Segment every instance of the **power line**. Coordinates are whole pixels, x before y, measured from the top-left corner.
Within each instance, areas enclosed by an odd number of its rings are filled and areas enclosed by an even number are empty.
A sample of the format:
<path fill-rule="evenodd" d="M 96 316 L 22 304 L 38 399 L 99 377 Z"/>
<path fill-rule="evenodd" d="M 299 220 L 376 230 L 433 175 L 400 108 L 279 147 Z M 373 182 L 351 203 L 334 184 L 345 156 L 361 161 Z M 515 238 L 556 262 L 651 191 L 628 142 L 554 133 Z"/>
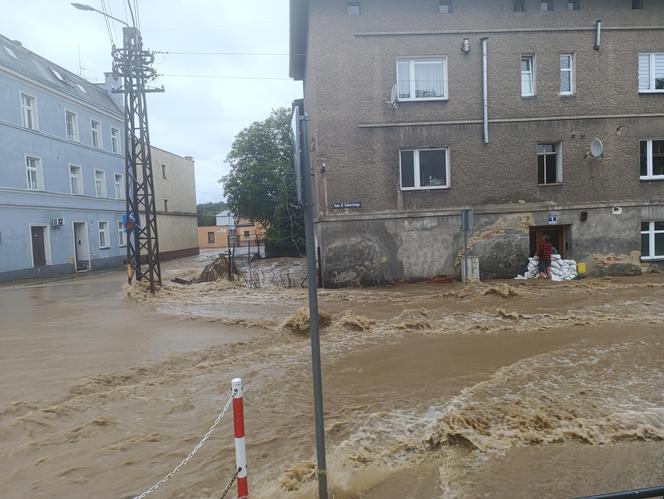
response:
<path fill-rule="evenodd" d="M 292 55 L 286 52 L 281 53 L 273 52 L 266 52 L 262 53 L 256 52 L 189 52 L 167 51 L 155 51 L 154 54 L 177 55 L 208 55 L 231 56 L 287 56 Z M 294 55 L 306 55 L 304 54 L 291 54 Z"/>
<path fill-rule="evenodd" d="M 270 19 L 250 21 L 242 23 L 229 23 L 221 25 L 210 25 L 188 26 L 149 26 L 142 29 L 145 31 L 170 30 L 190 30 L 213 29 L 219 29 L 223 28 L 243 26 L 259 24 L 273 24 L 277 25 L 288 21 L 287 17 L 280 19 Z"/>
<path fill-rule="evenodd" d="M 281 77 L 273 77 L 251 76 L 241 76 L 219 75 L 188 74 L 171 74 L 159 73 L 157 77 L 171 77 L 194 78 L 201 78 L 224 79 L 235 79 L 258 80 L 274 80 L 291 81 L 291 78 Z"/>

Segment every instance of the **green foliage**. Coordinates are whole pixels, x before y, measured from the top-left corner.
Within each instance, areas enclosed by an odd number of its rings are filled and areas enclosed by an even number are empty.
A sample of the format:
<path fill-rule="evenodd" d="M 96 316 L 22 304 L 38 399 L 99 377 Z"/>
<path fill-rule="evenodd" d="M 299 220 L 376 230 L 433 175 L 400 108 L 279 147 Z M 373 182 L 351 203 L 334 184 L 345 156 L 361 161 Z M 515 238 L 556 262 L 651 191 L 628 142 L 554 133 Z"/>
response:
<path fill-rule="evenodd" d="M 296 206 L 296 191 L 290 137 L 290 110 L 286 108 L 278 108 L 273 110 L 266 120 L 254 123 L 237 134 L 226 160 L 231 168 L 230 173 L 221 179 L 227 199 L 228 208 L 238 217 L 261 222 L 267 228 L 266 237 L 266 250 L 270 256 L 295 255 L 304 253 L 304 234 L 303 211 Z"/>
<path fill-rule="evenodd" d="M 216 203 L 212 202 L 197 204 L 198 224 L 199 227 L 208 226 L 212 226 L 216 225 L 216 214 L 226 209 L 227 207 L 226 203 L 222 201 Z"/>

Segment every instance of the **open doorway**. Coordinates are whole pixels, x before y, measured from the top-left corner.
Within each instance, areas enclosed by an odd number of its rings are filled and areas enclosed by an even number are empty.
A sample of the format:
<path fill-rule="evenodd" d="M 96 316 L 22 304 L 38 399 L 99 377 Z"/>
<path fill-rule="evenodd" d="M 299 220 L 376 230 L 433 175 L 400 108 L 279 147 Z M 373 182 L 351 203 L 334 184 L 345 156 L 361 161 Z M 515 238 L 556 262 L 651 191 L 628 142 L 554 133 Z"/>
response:
<path fill-rule="evenodd" d="M 560 254 L 564 260 L 566 257 L 566 245 L 565 230 L 566 226 L 550 225 L 544 226 L 534 226 L 530 227 L 530 255 L 532 256 L 539 252 L 543 240 L 544 234 L 548 235 L 554 248 L 554 253 Z"/>
<path fill-rule="evenodd" d="M 75 271 L 80 272 L 90 270 L 90 256 L 87 222 L 73 222 L 74 232 L 75 262 Z"/>

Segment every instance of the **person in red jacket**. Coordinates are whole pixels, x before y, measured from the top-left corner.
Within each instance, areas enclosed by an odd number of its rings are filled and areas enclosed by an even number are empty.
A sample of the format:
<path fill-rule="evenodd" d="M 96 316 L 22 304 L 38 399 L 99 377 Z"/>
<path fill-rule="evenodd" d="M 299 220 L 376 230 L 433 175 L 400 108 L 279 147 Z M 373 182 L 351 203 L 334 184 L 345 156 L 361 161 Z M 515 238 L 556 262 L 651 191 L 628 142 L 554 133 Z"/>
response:
<path fill-rule="evenodd" d="M 553 250 L 553 246 L 548 235 L 546 233 L 543 237 L 543 242 L 540 248 L 538 256 L 539 256 L 539 277 L 545 279 L 551 279 L 551 257 Z"/>

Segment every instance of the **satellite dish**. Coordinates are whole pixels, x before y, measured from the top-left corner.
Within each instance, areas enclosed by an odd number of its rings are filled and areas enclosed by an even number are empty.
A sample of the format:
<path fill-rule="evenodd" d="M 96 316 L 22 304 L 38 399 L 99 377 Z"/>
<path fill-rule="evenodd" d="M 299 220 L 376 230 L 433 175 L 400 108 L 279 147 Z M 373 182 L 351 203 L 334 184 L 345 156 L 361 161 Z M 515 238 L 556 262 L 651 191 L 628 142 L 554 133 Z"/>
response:
<path fill-rule="evenodd" d="M 598 138 L 594 138 L 591 143 L 590 150 L 591 153 L 593 157 L 597 158 L 601 157 L 604 151 L 604 147 L 602 141 Z"/>

